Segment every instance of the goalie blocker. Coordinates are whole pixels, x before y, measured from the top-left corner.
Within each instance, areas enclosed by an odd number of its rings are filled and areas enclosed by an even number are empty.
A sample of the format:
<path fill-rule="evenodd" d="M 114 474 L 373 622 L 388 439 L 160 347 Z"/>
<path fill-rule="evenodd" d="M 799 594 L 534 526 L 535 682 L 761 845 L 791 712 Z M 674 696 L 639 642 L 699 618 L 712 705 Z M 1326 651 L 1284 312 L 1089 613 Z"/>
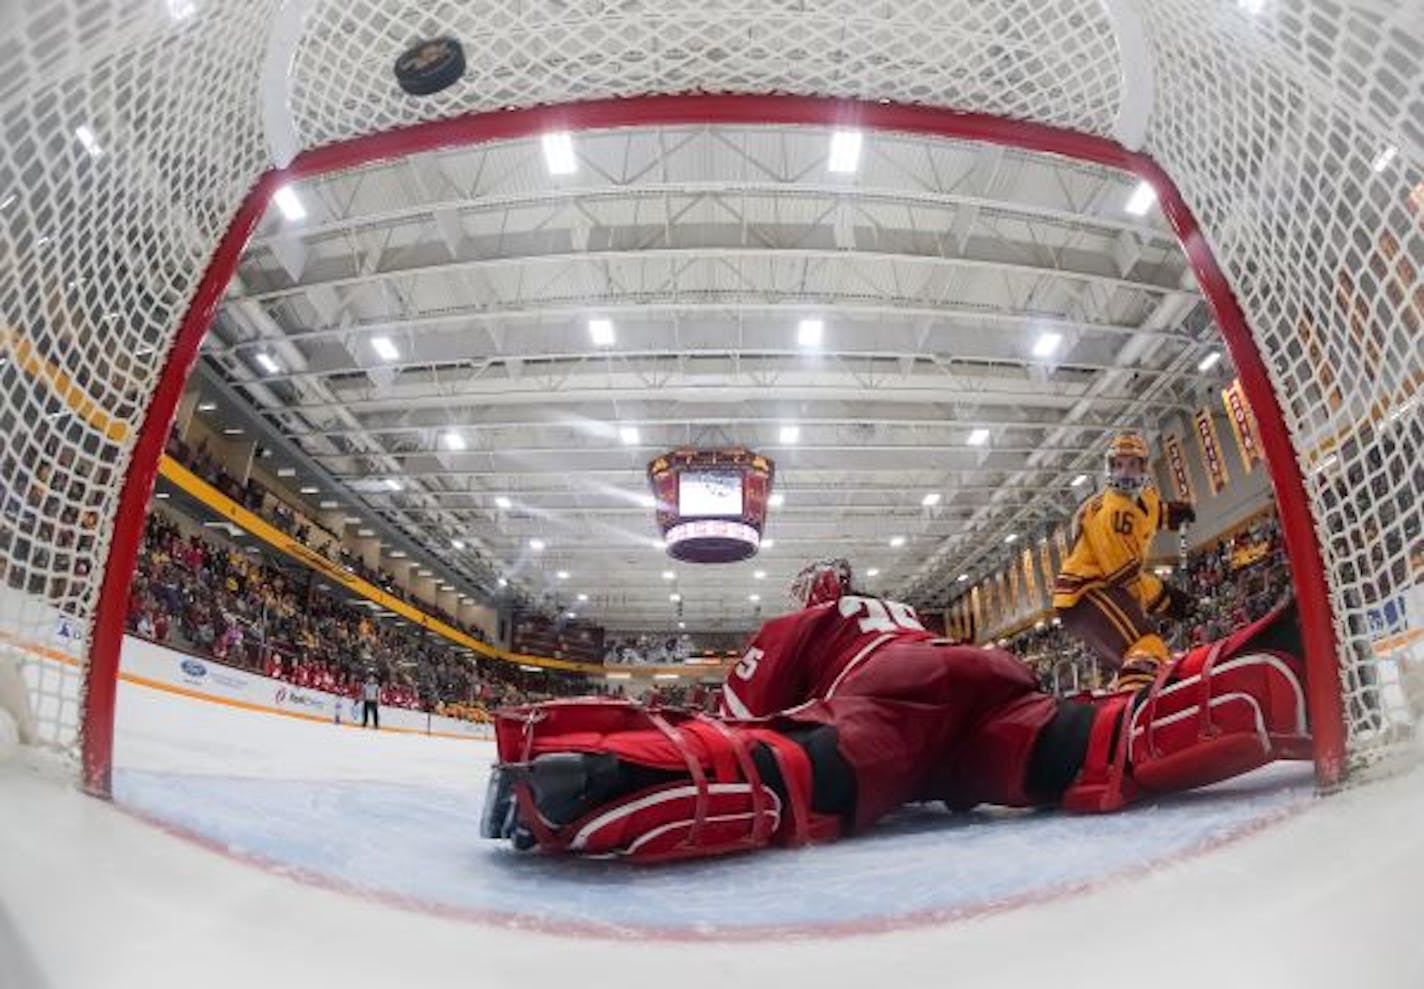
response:
<path fill-rule="evenodd" d="M 815 700 L 769 719 L 726 720 L 610 699 L 555 701 L 497 712 L 498 763 L 492 776 L 481 828 L 484 837 L 511 839 L 516 848 L 650 862 L 826 841 L 865 827 L 904 801 L 937 799 L 958 810 L 986 802 L 1014 806 L 1060 805 L 1075 812 L 1109 812 L 1146 796 L 1208 785 L 1282 759 L 1311 758 L 1295 609 L 1288 604 L 1228 637 L 1164 665 L 1151 685 L 1084 703 L 1058 700 L 1037 690 L 1018 660 L 1006 653 L 931 641 L 882 648 L 833 698 Z M 907 673 L 925 688 L 908 706 L 902 690 Z M 965 707 L 967 693 L 985 699 L 985 705 Z"/>

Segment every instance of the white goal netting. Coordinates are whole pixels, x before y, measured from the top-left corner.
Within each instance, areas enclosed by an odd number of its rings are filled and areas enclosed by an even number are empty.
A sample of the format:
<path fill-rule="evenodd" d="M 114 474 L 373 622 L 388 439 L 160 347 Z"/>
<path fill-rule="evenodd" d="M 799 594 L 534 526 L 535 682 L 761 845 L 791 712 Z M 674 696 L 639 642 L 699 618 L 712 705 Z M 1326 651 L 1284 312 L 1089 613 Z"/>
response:
<path fill-rule="evenodd" d="M 1421 524 L 1424 430 L 1417 398 L 1424 375 L 1424 15 L 1417 4 L 1304 0 L 822 0 L 483 0 L 410 3 L 370 0 L 29 0 L 0 12 L 0 352 L 0 658 L 21 662 L 46 740 L 72 746 L 85 724 L 85 669 L 123 482 L 177 332 L 217 244 L 259 176 L 300 151 L 437 118 L 598 98 L 698 92 L 831 96 L 971 110 L 1116 139 L 1150 154 L 1177 183 L 1244 309 L 1292 438 L 1326 572 L 1341 674 L 1349 753 L 1357 763 L 1389 751 L 1412 729 L 1412 669 L 1422 661 L 1424 558 Z M 463 81 L 435 97 L 414 100 L 397 90 L 389 70 L 411 40 L 442 34 L 462 38 L 470 63 Z"/>

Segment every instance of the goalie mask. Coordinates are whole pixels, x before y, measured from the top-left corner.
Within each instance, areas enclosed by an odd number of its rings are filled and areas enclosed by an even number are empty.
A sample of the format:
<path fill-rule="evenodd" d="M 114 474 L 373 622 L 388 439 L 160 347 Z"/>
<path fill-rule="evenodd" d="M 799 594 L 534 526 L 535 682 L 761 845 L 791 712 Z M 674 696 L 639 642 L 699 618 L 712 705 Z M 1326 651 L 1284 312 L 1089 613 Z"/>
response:
<path fill-rule="evenodd" d="M 802 608 L 836 601 L 851 590 L 852 573 L 850 565 L 844 558 L 829 558 L 815 561 L 805 566 L 793 579 L 789 588 L 790 597 Z"/>
<path fill-rule="evenodd" d="M 1150 453 L 1146 440 L 1139 433 L 1126 432 L 1116 435 L 1111 441 L 1105 456 L 1105 474 L 1107 486 L 1123 494 L 1133 497 L 1139 494 L 1149 485 L 1148 464 Z"/>

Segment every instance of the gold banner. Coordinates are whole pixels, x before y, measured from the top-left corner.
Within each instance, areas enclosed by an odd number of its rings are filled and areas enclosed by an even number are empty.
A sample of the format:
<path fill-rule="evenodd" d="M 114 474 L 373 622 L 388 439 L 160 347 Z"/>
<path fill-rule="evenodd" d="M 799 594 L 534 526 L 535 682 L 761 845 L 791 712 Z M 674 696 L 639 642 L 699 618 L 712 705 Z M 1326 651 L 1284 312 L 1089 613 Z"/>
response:
<path fill-rule="evenodd" d="M 1222 393 L 1223 403 L 1237 443 L 1238 450 L 1245 470 L 1249 473 L 1263 457 L 1257 437 L 1256 423 L 1239 379 L 1234 379 Z"/>
<path fill-rule="evenodd" d="M 1007 570 L 1007 574 L 1010 596 L 1010 604 L 1009 613 L 1011 617 L 1017 615 L 1022 607 L 1022 587 L 1019 569 L 1015 562 L 1011 560 Z"/>
<path fill-rule="evenodd" d="M 973 641 L 978 642 L 980 630 L 984 628 L 983 617 L 983 603 L 980 585 L 976 585 L 970 592 L 973 627 Z"/>
<path fill-rule="evenodd" d="M 1034 556 L 1032 546 L 1026 544 L 1022 557 L 1022 564 L 1024 575 L 1024 585 L 1026 602 L 1036 607 L 1040 603 L 1038 587 L 1034 570 Z"/>
<path fill-rule="evenodd" d="M 1203 408 L 1195 416 L 1193 421 L 1204 470 L 1209 482 L 1213 495 L 1219 494 L 1229 482 L 1229 477 L 1209 407 Z"/>
<path fill-rule="evenodd" d="M 1040 556 L 1044 585 L 1050 598 L 1052 589 L 1056 575 L 1056 571 L 1053 566 L 1050 540 L 1046 538 L 1040 543 Z"/>
<path fill-rule="evenodd" d="M 1058 552 L 1060 569 L 1064 564 L 1070 554 L 1070 549 L 1066 527 L 1060 526 L 1055 532 L 1054 537 Z"/>
<path fill-rule="evenodd" d="M 1172 479 L 1176 500 L 1193 501 L 1190 478 L 1184 452 L 1180 439 L 1175 433 L 1168 433 L 1163 440 L 1163 449 L 1169 473 Z"/>

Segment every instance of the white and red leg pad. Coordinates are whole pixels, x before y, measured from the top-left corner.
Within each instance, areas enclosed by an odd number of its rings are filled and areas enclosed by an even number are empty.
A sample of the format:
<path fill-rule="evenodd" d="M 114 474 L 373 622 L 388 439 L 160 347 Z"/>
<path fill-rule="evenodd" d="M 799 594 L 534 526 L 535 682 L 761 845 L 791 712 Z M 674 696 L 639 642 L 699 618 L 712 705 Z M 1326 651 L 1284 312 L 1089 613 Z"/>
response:
<path fill-rule="evenodd" d="M 1132 695 L 1117 694 L 1103 700 L 1093 728 L 1083 769 L 1063 800 L 1065 807 L 1076 812 L 1112 811 L 1149 793 L 1181 791 L 1225 780 L 1280 759 L 1312 758 L 1301 661 L 1283 651 L 1252 647 L 1252 626 L 1228 638 L 1194 650 L 1163 669 L 1153 685 Z"/>
<path fill-rule="evenodd" d="M 520 816 L 534 834 L 540 850 L 650 862 L 744 851 L 774 843 L 791 845 L 834 838 L 839 822 L 811 812 L 811 766 L 804 750 L 773 730 L 757 725 L 722 721 L 681 711 L 655 711 L 624 700 L 584 699 L 552 702 L 500 712 L 495 727 L 501 762 L 528 762 L 538 755 L 557 752 L 609 753 L 631 764 L 683 774 L 679 779 L 626 794 L 592 809 L 565 827 L 554 828 L 538 814 L 529 785 L 515 784 Z M 769 746 L 787 793 L 786 800 L 761 779 L 751 752 L 759 742 Z"/>

